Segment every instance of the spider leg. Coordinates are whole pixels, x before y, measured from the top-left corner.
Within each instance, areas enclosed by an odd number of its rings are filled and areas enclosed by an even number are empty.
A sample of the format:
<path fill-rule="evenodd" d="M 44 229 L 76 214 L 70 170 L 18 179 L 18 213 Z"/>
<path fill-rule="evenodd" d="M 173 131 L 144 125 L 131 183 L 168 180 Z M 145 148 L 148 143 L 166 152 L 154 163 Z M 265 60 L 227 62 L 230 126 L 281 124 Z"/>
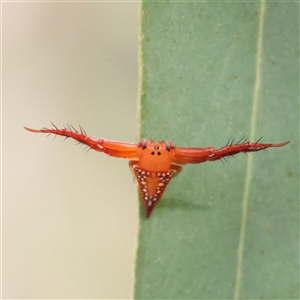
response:
<path fill-rule="evenodd" d="M 179 175 L 180 171 L 181 173 L 182 167 L 177 165 L 172 164 L 171 166 L 171 170 L 175 170 L 176 172 L 174 174 L 173 178 L 178 175 Z"/>
<path fill-rule="evenodd" d="M 129 159 L 137 159 L 137 153 L 138 145 L 131 143 L 125 143 L 103 139 L 98 139 L 96 140 L 89 137 L 80 125 L 80 132 L 77 131 L 73 126 L 69 124 L 67 128 L 58 129 L 51 121 L 54 127 L 53 129 L 44 128 L 39 130 L 23 127 L 28 131 L 36 133 L 45 133 L 63 136 L 66 138 L 72 138 L 80 143 L 85 145 L 91 149 L 99 152 L 103 152 L 111 156 Z"/>
<path fill-rule="evenodd" d="M 227 145 L 219 149 L 216 149 L 212 147 L 204 148 L 175 148 L 175 154 L 173 160 L 174 163 L 182 164 L 186 164 L 190 163 L 193 164 L 200 163 L 208 161 L 213 161 L 217 160 L 240 153 L 255 152 L 263 150 L 272 147 L 280 147 L 284 146 L 290 142 L 286 142 L 277 144 L 267 144 L 259 143 L 260 139 L 256 143 L 250 142 L 244 142 L 240 144 L 241 140 L 237 144 L 232 144 L 233 140 L 227 143 Z"/>

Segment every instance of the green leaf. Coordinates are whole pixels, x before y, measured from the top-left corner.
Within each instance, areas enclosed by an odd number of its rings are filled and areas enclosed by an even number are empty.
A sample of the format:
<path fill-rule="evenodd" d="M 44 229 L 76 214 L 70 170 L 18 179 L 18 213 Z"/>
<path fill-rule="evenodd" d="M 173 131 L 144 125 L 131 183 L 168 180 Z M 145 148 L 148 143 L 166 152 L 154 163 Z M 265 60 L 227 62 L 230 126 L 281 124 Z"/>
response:
<path fill-rule="evenodd" d="M 179 147 L 222 147 L 232 136 L 238 140 L 244 136 L 255 141 L 262 136 L 265 143 L 277 143 L 291 140 L 290 144 L 284 147 L 247 155 L 240 154 L 225 161 L 184 166 L 180 175 L 172 180 L 160 203 L 156 207 L 150 218 L 146 220 L 142 207 L 140 211 L 140 229 L 137 255 L 135 299 L 299 299 L 299 293 L 299 76 L 299 3 L 285 2 L 144 2 L 141 7 L 141 137 L 156 140 L 170 140 Z"/>

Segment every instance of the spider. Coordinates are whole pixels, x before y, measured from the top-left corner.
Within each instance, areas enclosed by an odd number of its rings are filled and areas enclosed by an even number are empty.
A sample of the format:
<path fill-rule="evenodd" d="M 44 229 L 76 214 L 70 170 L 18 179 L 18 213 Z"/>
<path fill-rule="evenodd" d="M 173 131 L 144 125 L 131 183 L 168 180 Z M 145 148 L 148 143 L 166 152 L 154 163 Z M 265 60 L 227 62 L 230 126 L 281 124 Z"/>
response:
<path fill-rule="evenodd" d="M 172 143 L 163 141 L 157 142 L 150 140 L 143 139 L 138 144 L 113 141 L 101 138 L 96 140 L 89 137 L 80 125 L 80 133 L 71 125 L 61 129 L 57 128 L 52 122 L 53 129 L 44 128 L 39 130 L 23 127 L 28 131 L 36 133 L 45 133 L 58 135 L 73 139 L 96 151 L 101 152 L 114 157 L 129 159 L 129 167 L 137 180 L 142 203 L 144 207 L 146 218 L 150 217 L 151 213 L 162 197 L 165 190 L 171 180 L 180 173 L 182 168 L 180 165 L 204 163 L 202 162 L 214 161 L 243 152 L 243 153 L 260 151 L 270 147 L 281 147 L 286 145 L 290 142 L 275 144 L 266 144 L 260 143 L 261 138 L 255 143 L 241 139 L 235 144 L 233 139 L 228 141 L 227 145 L 219 149 L 216 149 L 212 147 L 200 148 L 175 147 Z"/>

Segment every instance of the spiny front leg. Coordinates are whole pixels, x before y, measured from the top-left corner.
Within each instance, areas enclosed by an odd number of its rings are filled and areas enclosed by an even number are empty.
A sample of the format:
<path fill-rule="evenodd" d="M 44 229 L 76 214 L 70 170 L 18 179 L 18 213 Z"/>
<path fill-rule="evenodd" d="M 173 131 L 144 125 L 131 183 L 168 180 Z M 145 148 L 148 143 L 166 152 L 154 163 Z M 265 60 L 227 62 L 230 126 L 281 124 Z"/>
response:
<path fill-rule="evenodd" d="M 51 129 L 45 128 L 39 130 L 26 127 L 23 127 L 27 130 L 31 132 L 38 133 L 45 133 L 63 136 L 67 138 L 72 138 L 96 151 L 103 152 L 103 147 L 100 145 L 99 140 L 94 140 L 87 136 L 85 132 L 81 126 L 80 127 L 80 132 L 77 131 L 72 125 L 68 125 L 68 128 L 63 128 L 61 129 L 57 128 L 52 122 L 52 124 L 55 128 Z"/>
<path fill-rule="evenodd" d="M 281 147 L 286 145 L 290 142 L 286 142 L 277 144 L 267 144 L 259 143 L 260 139 L 256 142 L 246 142 L 233 144 L 233 140 L 230 144 L 218 149 L 212 147 L 204 148 L 175 148 L 175 154 L 173 160 L 173 162 L 180 164 L 185 164 L 192 163 L 192 164 L 218 160 L 228 156 L 232 156 L 239 153 L 255 152 L 263 150 L 272 147 Z"/>
<path fill-rule="evenodd" d="M 94 150 L 99 152 L 103 152 L 111 156 L 124 158 L 129 159 L 137 159 L 137 148 L 138 148 L 136 144 L 119 142 L 102 139 L 98 139 L 96 140 L 89 137 L 80 125 L 80 132 L 77 131 L 72 125 L 68 125 L 68 128 L 64 128 L 60 129 L 58 128 L 52 123 L 54 127 L 53 129 L 44 128 L 39 130 L 33 129 L 27 127 L 23 127 L 28 131 L 36 133 L 45 133 L 63 136 L 67 138 L 72 138 L 80 143 L 85 145 Z"/>

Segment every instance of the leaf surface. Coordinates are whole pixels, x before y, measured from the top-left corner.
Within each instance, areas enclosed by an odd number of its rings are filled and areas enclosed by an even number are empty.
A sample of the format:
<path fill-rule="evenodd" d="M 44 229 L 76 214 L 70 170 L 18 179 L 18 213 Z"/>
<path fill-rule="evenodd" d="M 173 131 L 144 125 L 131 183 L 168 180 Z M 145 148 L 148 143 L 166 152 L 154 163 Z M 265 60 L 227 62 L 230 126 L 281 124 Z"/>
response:
<path fill-rule="evenodd" d="M 137 254 L 135 299 L 299 299 L 299 145 L 299 25 L 299 3 L 249 2 L 150 2 L 144 1 L 141 6 L 141 137 L 156 140 L 170 140 L 179 147 L 222 147 L 232 137 L 238 139 L 245 137 L 254 141 L 263 136 L 264 143 L 292 142 L 287 146 L 248 155 L 241 154 L 226 161 L 185 166 L 179 176 L 172 180 L 160 203 L 156 207 L 150 218 L 146 220 L 142 206 L 140 210 L 140 228 Z"/>

